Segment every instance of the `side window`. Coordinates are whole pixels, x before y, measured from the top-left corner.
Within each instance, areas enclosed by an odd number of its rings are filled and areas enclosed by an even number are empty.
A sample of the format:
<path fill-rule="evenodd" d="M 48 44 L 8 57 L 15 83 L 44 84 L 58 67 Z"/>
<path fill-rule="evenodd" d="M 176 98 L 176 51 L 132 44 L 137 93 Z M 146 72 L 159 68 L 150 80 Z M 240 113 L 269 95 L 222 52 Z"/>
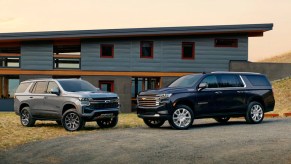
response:
<path fill-rule="evenodd" d="M 29 82 L 25 83 L 21 83 L 18 88 L 17 87 L 16 93 L 21 93 L 26 92 L 24 91 L 28 88 L 31 83 Z"/>
<path fill-rule="evenodd" d="M 51 89 L 54 88 L 59 88 L 57 84 L 58 83 L 53 82 L 49 82 L 47 89 L 47 91 L 45 92 L 50 93 Z"/>
<path fill-rule="evenodd" d="M 221 75 L 217 76 L 219 77 L 219 87 L 223 88 L 224 87 L 242 87 L 244 86 L 241 80 L 238 75 L 224 74 L 225 75 Z"/>
<path fill-rule="evenodd" d="M 46 93 L 47 88 L 47 84 L 49 83 L 42 81 L 40 82 L 36 82 L 36 84 L 35 84 L 33 89 L 32 92 L 33 93 L 43 94 Z"/>
<path fill-rule="evenodd" d="M 215 75 L 211 75 L 209 76 L 208 76 L 201 81 L 201 83 L 207 83 L 208 84 L 208 88 L 218 88 L 218 83 L 217 79 Z"/>
<path fill-rule="evenodd" d="M 259 75 L 248 75 L 246 76 L 253 86 L 269 86 L 271 85 L 265 76 Z"/>

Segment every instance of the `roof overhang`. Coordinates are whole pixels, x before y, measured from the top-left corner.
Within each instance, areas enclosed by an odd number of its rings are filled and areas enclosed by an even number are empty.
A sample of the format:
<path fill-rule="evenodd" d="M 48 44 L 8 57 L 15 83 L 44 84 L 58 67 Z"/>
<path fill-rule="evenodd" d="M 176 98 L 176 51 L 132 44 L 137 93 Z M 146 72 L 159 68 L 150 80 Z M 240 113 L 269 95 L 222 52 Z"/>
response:
<path fill-rule="evenodd" d="M 119 29 L 87 30 L 65 31 L 57 31 L 35 32 L 28 32 L 6 33 L 0 33 L 0 41 L 4 42 L 11 41 L 18 41 L 41 40 L 47 40 L 70 39 L 74 39 L 97 38 L 113 38 L 134 37 L 157 36 L 174 36 L 197 35 L 225 34 L 246 34 L 250 37 L 262 36 L 264 32 L 272 30 L 273 26 L 272 22 L 267 24 L 251 24 L 229 25 L 200 26 L 173 27 L 168 27 L 146 28 L 135 28 Z"/>

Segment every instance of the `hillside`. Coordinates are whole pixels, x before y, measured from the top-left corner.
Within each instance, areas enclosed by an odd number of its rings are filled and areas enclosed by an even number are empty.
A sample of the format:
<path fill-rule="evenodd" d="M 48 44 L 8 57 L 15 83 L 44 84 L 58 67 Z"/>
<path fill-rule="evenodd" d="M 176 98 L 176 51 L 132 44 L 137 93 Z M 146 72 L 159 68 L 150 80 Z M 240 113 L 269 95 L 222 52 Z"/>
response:
<path fill-rule="evenodd" d="M 287 53 L 285 53 L 274 57 L 268 58 L 257 62 L 264 62 L 279 63 L 291 63 L 291 51 Z"/>
<path fill-rule="evenodd" d="M 287 78 L 279 80 L 272 82 L 273 89 L 276 103 L 275 108 L 274 114 L 275 113 L 277 113 L 281 115 L 285 112 L 291 112 L 291 77 Z"/>

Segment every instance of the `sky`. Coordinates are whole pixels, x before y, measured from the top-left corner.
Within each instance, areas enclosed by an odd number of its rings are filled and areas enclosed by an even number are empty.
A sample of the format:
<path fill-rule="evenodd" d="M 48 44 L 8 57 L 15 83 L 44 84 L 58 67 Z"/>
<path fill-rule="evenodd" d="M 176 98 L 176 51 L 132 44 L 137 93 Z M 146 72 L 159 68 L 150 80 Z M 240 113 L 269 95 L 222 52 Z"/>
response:
<path fill-rule="evenodd" d="M 106 29 L 126 28 L 188 26 L 219 25 L 244 24 L 270 23 L 274 24 L 273 30 L 265 32 L 263 37 L 253 37 L 249 38 L 249 61 L 256 61 L 285 53 L 291 51 L 291 0 L 193 0 L 0 0 L 0 33 L 15 32 L 52 31 L 75 30 Z"/>

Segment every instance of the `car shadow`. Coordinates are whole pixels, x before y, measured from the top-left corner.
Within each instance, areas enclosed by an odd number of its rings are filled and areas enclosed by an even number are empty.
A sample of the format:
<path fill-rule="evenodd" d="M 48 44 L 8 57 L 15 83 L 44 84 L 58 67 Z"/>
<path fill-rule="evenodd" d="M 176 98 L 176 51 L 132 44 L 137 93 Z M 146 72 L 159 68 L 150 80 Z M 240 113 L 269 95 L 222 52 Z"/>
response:
<path fill-rule="evenodd" d="M 244 120 L 230 120 L 229 122 L 225 123 L 219 123 L 215 121 L 211 122 L 212 121 L 202 122 L 199 119 L 199 123 L 195 123 L 195 120 L 193 124 L 188 130 L 211 128 L 214 127 L 230 126 L 247 125 L 245 126 L 252 125 L 260 125 L 258 124 L 250 124 L 248 123 Z M 267 124 L 275 122 L 279 122 L 283 120 L 277 119 L 275 119 L 271 118 L 273 119 L 268 119 L 262 120 L 264 121 L 259 124 Z M 173 129 L 169 124 L 167 125 L 165 125 L 159 128 L 156 129 L 165 130 Z"/>

